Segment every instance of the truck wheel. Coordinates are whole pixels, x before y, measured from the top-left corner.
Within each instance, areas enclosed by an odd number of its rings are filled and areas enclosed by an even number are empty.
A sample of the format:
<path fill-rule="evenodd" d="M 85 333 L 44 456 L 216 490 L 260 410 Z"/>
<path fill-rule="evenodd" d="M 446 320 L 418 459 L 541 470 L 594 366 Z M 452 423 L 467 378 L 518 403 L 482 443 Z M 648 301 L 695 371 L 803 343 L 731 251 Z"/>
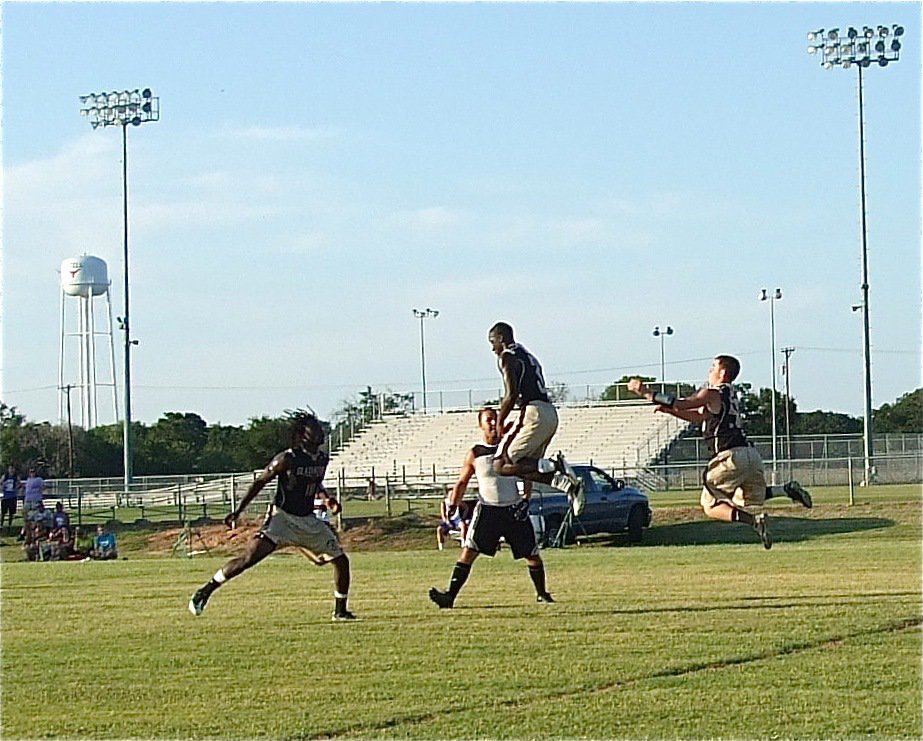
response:
<path fill-rule="evenodd" d="M 636 505 L 630 510 L 628 521 L 628 539 L 629 543 L 640 543 L 642 540 L 642 533 L 645 520 L 645 514 L 641 506 Z"/>

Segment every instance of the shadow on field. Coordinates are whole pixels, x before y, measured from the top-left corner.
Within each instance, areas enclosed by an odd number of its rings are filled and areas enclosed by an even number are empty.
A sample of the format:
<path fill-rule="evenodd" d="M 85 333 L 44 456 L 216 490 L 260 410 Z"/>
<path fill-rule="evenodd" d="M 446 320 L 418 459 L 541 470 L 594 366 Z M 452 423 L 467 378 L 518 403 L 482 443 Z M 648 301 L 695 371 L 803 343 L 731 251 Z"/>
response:
<path fill-rule="evenodd" d="M 706 519 L 660 525 L 655 523 L 643 533 L 641 547 L 720 544 L 755 544 L 759 542 L 753 530 L 745 525 L 725 523 Z M 770 515 L 769 524 L 774 543 L 799 542 L 830 535 L 853 533 L 892 527 L 898 524 L 893 520 L 881 517 L 806 518 L 784 517 Z M 608 546 L 623 546 L 627 544 L 627 535 L 610 536 L 604 544 Z"/>

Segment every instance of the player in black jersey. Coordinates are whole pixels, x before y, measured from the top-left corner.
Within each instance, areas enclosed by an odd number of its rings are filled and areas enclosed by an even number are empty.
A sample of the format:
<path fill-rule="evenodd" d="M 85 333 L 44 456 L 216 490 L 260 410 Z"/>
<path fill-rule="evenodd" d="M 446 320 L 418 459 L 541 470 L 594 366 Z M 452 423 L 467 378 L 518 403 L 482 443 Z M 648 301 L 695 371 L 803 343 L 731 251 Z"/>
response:
<path fill-rule="evenodd" d="M 340 503 L 328 494 L 322 483 L 329 460 L 327 453 L 321 449 L 325 437 L 323 428 L 314 414 L 299 411 L 292 414 L 292 447 L 276 455 L 250 486 L 235 510 L 225 518 L 226 525 L 233 529 L 248 504 L 272 479 L 277 478 L 277 490 L 260 530 L 254 535 L 244 554 L 227 562 L 215 575 L 191 597 L 188 608 L 195 616 L 202 613 L 212 593 L 228 580 L 256 565 L 279 547 L 296 546 L 317 565 L 332 564 L 334 571 L 335 605 L 333 621 L 356 620 L 347 605 L 350 577 L 350 563 L 329 525 L 314 516 L 315 496 L 322 498 L 328 510 L 334 514 L 340 511 Z"/>
<path fill-rule="evenodd" d="M 740 424 L 740 417 L 732 384 L 740 372 L 740 362 L 732 356 L 718 355 L 709 369 L 707 385 L 688 397 L 678 399 L 669 394 L 656 393 L 637 378 L 629 380 L 628 389 L 657 404 L 655 411 L 670 414 L 682 420 L 702 424 L 703 436 L 711 454 L 703 479 L 701 503 L 706 516 L 726 522 L 741 522 L 754 528 L 766 550 L 773 546 L 765 513 L 754 515 L 747 511 L 747 507 L 760 506 L 768 499 L 778 496 L 786 496 L 808 508 L 812 507 L 811 495 L 796 481 L 787 482 L 783 487 L 766 486 L 763 462 L 758 452 L 748 441 Z"/>
<path fill-rule="evenodd" d="M 575 515 L 580 514 L 584 506 L 583 483 L 559 451 L 555 459 L 542 458 L 558 426 L 558 414 L 548 395 L 541 366 L 536 358 L 521 345 L 515 342 L 512 327 L 505 322 L 497 322 L 489 331 L 488 339 L 497 358 L 505 389 L 498 414 L 497 426 L 503 436 L 494 461 L 495 471 L 502 476 L 516 476 L 523 479 L 549 484 L 567 493 L 571 500 Z M 516 421 L 507 423 L 507 418 L 517 405 L 519 409 Z"/>

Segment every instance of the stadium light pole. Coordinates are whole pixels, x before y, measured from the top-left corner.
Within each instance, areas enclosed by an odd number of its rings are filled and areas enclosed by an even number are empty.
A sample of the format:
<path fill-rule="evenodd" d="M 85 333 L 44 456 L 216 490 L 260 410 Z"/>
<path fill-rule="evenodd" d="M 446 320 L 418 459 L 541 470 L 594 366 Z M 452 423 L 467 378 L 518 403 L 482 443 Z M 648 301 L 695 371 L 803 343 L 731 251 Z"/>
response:
<path fill-rule="evenodd" d="M 868 486 L 873 476 L 873 446 L 869 303 L 869 294 L 864 125 L 863 70 L 871 66 L 873 59 L 882 69 L 891 63 L 899 61 L 901 45 L 900 38 L 904 32 L 903 26 L 894 24 L 890 27 L 881 25 L 875 27 L 863 26 L 861 33 L 854 27 L 848 27 L 845 38 L 840 36 L 838 27 L 828 30 L 821 29 L 808 33 L 808 53 L 814 55 L 820 54 L 820 64 L 825 69 L 856 67 L 858 76 L 859 148 L 860 182 L 861 258 L 862 272 L 861 281 L 863 326 L 864 405 L 865 409 L 863 430 L 864 446 L 864 483 Z"/>
<path fill-rule="evenodd" d="M 759 297 L 759 301 L 769 301 L 770 311 L 771 366 L 772 376 L 771 419 L 772 454 L 772 485 L 777 484 L 777 434 L 776 411 L 776 383 L 774 305 L 775 301 L 782 299 L 782 292 L 780 288 L 776 288 L 774 292 L 770 293 L 763 287 Z"/>
<path fill-rule="evenodd" d="M 93 129 L 100 127 L 121 126 L 122 130 L 123 235 L 123 264 L 124 316 L 117 319 L 124 334 L 124 391 L 123 452 L 124 489 L 128 493 L 132 480 L 131 390 L 131 376 L 130 349 L 137 341 L 131 339 L 129 317 L 129 230 L 127 144 L 127 130 L 129 125 L 138 126 L 145 123 L 159 120 L 159 98 L 154 96 L 149 88 L 131 90 L 95 93 L 80 96 L 80 115 L 87 117 Z"/>
<path fill-rule="evenodd" d="M 660 337 L 661 363 L 661 384 L 665 383 L 665 360 L 664 345 L 665 337 L 675 334 L 672 326 L 667 326 L 662 331 L 659 326 L 655 326 L 652 333 L 654 337 Z"/>
<path fill-rule="evenodd" d="M 420 323 L 421 368 L 422 384 L 422 394 L 423 412 L 426 412 L 426 379 L 425 348 L 424 321 L 428 318 L 436 318 L 440 312 L 431 308 L 427 308 L 422 310 L 414 308 L 412 310 L 415 317 L 419 319 Z"/>

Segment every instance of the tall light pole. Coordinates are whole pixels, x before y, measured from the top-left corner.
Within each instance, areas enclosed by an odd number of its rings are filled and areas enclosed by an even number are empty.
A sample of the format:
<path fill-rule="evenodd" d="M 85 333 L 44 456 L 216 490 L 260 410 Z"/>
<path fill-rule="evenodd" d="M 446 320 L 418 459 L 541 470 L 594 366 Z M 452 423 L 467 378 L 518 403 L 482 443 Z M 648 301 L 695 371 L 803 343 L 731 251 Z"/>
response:
<path fill-rule="evenodd" d="M 769 293 L 764 287 L 759 295 L 759 301 L 769 301 L 770 309 L 771 368 L 772 376 L 771 419 L 772 453 L 772 485 L 777 484 L 777 434 L 776 411 L 776 393 L 775 342 L 774 309 L 774 302 L 782 298 L 782 291 L 777 287 L 773 293 Z"/>
<path fill-rule="evenodd" d="M 875 28 L 864 25 L 860 33 L 854 26 L 847 29 L 845 38 L 840 36 L 838 28 L 827 30 L 821 29 L 808 33 L 808 52 L 815 55 L 820 53 L 821 66 L 825 69 L 856 67 L 858 75 L 861 251 L 862 277 L 861 281 L 863 323 L 864 405 L 864 483 L 868 486 L 873 476 L 872 405 L 870 344 L 868 261 L 867 246 L 867 224 L 864 125 L 863 70 L 871 66 L 873 59 L 881 67 L 887 67 L 889 63 L 899 61 L 901 45 L 899 38 L 905 33 L 902 26 L 895 24 L 890 27 L 880 25 Z"/>
<path fill-rule="evenodd" d="M 159 120 L 159 98 L 153 96 L 149 88 L 131 90 L 96 93 L 80 96 L 81 107 L 80 114 L 87 117 L 93 129 L 100 127 L 121 126 L 122 130 L 123 229 L 124 301 L 124 316 L 117 319 L 124 334 L 124 392 L 123 453 L 124 489 L 129 491 L 132 480 L 131 389 L 131 371 L 130 354 L 131 346 L 138 343 L 131 339 L 129 317 L 129 230 L 128 201 L 127 130 L 129 125 L 138 126 L 145 123 Z"/>
<path fill-rule="evenodd" d="M 422 397 L 423 411 L 426 412 L 426 379 L 425 348 L 424 321 L 427 318 L 436 318 L 440 312 L 431 308 L 427 308 L 422 310 L 414 308 L 412 310 L 415 317 L 419 319 L 420 323 L 421 370 L 422 382 Z"/>
<path fill-rule="evenodd" d="M 665 383 L 665 364 L 664 343 L 665 337 L 674 334 L 673 327 L 667 326 L 662 331 L 659 326 L 655 326 L 652 333 L 654 337 L 660 337 L 661 361 L 661 384 Z"/>

